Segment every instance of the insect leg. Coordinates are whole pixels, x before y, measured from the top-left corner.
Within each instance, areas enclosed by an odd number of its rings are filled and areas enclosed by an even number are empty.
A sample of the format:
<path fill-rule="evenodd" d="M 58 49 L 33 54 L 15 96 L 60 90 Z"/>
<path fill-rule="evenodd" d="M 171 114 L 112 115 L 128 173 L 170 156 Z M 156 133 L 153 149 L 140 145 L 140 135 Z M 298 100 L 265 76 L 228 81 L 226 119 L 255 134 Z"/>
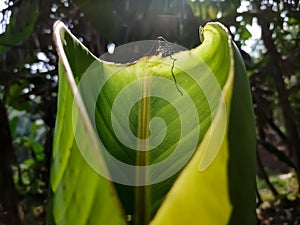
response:
<path fill-rule="evenodd" d="M 172 55 L 170 55 L 171 60 L 172 58 L 172 62 L 171 73 L 173 78 L 176 88 L 181 95 L 182 96 L 183 96 L 183 92 L 179 89 L 176 78 L 174 74 L 174 70 L 175 62 L 177 59 L 172 57 Z"/>

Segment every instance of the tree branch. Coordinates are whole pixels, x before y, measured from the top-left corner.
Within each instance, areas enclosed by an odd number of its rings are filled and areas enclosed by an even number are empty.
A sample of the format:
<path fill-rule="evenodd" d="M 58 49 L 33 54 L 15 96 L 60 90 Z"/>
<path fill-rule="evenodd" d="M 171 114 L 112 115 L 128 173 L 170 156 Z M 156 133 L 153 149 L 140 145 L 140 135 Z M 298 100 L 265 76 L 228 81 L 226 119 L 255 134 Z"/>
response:
<path fill-rule="evenodd" d="M 269 30 L 270 21 L 263 15 L 263 11 L 260 8 L 260 1 L 254 0 L 254 5 L 258 13 L 257 14 L 258 23 L 262 26 L 262 38 L 265 45 L 271 58 L 272 65 L 270 66 L 272 75 L 278 94 L 279 103 L 283 114 L 284 122 L 286 130 L 289 149 L 296 159 L 296 167 L 298 179 L 298 183 L 300 184 L 300 139 L 298 132 L 295 114 L 291 107 L 288 97 L 288 94 L 282 77 L 283 73 L 282 63 L 282 59 L 272 38 L 272 31 Z M 300 192 L 300 186 L 299 184 L 299 188 L 298 192 Z"/>
<path fill-rule="evenodd" d="M 1 148 L 0 155 L 1 153 L 0 162 L 0 202 L 4 209 L 5 214 L 4 219 L 5 219 L 4 224 L 17 225 L 21 225 L 22 223 L 19 215 L 19 211 L 18 204 L 19 204 L 18 197 L 18 193 L 15 187 L 12 177 L 12 173 L 11 166 L 13 159 L 13 153 L 14 153 L 12 144 L 12 140 L 6 109 L 4 105 L 0 99 L 0 144 Z"/>

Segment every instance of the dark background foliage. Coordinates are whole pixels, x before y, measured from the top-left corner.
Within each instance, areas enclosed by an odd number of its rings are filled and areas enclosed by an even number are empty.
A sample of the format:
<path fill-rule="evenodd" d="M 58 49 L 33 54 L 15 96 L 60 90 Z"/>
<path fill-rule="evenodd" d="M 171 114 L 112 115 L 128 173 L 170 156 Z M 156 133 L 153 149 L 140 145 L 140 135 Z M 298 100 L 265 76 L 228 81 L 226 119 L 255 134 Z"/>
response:
<path fill-rule="evenodd" d="M 98 57 L 105 52 L 108 44 L 113 42 L 116 46 L 136 40 L 154 39 L 160 35 L 172 42 L 191 48 L 199 44 L 198 26 L 210 21 L 220 21 L 228 27 L 245 60 L 252 90 L 257 127 L 257 202 L 258 224 L 300 224 L 299 194 L 300 168 L 300 60 L 300 6 L 298 0 L 163 0 L 16 0 L 0 0 L 0 188 L 0 225 L 44 224 L 47 199 L 52 143 L 55 122 L 58 73 L 57 68 L 57 57 L 52 38 L 52 25 L 57 19 L 62 20 L 81 41 Z"/>

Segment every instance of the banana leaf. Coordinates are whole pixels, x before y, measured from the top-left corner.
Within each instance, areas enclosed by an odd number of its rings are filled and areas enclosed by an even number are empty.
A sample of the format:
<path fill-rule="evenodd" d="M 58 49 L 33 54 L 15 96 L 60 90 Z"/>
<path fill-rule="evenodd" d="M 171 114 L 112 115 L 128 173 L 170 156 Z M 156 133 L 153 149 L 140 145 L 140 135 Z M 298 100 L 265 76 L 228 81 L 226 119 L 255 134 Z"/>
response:
<path fill-rule="evenodd" d="M 116 224 L 156 225 L 207 224 L 217 225 L 226 224 L 255 224 L 255 130 L 250 88 L 242 57 L 230 37 L 226 28 L 220 23 L 209 23 L 203 28 L 199 28 L 202 44 L 192 50 L 170 51 L 171 44 L 167 42 L 153 53 L 129 63 L 115 63 L 102 60 L 93 55 L 66 27 L 61 21 L 54 24 L 54 38 L 59 56 L 59 76 L 58 107 L 53 150 L 47 223 L 59 225 Z"/>

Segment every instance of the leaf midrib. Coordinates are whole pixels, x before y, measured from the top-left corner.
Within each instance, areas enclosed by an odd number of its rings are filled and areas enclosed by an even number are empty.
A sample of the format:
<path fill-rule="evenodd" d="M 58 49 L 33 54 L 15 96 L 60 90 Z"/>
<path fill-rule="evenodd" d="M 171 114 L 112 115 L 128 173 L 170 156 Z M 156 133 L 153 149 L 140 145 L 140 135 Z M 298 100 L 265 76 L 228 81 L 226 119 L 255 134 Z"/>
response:
<path fill-rule="evenodd" d="M 138 129 L 137 136 L 140 141 L 138 141 L 137 146 L 136 161 L 135 165 L 138 166 L 136 170 L 136 180 L 137 184 L 147 183 L 148 175 L 148 171 L 140 167 L 149 165 L 149 154 L 148 147 L 147 143 L 142 140 L 146 140 L 149 135 L 149 131 L 148 126 L 149 126 L 150 104 L 150 99 L 148 94 L 149 90 L 149 79 L 141 79 L 142 81 L 141 87 L 142 91 L 142 98 L 140 102 L 139 108 L 138 121 Z M 135 212 L 136 214 L 134 220 L 136 225 L 145 225 L 149 223 L 150 219 L 150 199 L 149 192 L 150 190 L 148 186 L 143 185 L 141 186 L 136 186 L 135 191 Z M 142 77 L 146 77 L 148 73 L 142 73 Z"/>

